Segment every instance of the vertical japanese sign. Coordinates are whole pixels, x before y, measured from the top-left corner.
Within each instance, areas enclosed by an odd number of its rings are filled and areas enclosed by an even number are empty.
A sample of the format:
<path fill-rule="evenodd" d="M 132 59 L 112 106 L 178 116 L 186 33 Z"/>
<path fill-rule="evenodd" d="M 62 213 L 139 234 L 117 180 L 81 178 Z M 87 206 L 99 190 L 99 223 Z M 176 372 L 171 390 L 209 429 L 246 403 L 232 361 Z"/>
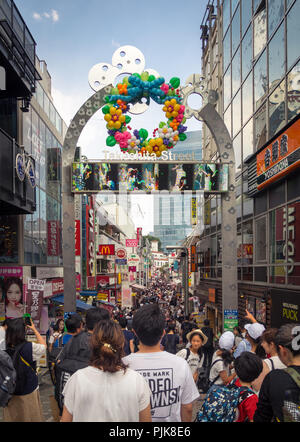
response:
<path fill-rule="evenodd" d="M 192 197 L 191 200 L 191 225 L 197 225 L 197 199 L 196 197 Z"/>
<path fill-rule="evenodd" d="M 95 244 L 94 221 L 94 209 L 93 198 L 89 197 L 90 204 L 86 205 L 86 234 L 87 252 L 87 256 L 86 277 L 87 275 L 88 288 L 95 288 Z M 90 280 L 94 276 L 94 282 L 92 287 Z"/>
<path fill-rule="evenodd" d="M 60 248 L 60 222 L 56 220 L 52 220 L 54 221 L 48 221 L 47 223 L 48 243 L 48 256 L 59 256 Z"/>
<path fill-rule="evenodd" d="M 192 245 L 190 249 L 190 271 L 192 272 L 196 272 L 196 246 L 194 245 Z"/>
<path fill-rule="evenodd" d="M 28 278 L 26 308 L 26 313 L 30 314 L 33 322 L 38 329 L 40 328 L 40 322 L 43 305 L 43 299 L 45 284 L 45 280 L 33 279 Z"/>

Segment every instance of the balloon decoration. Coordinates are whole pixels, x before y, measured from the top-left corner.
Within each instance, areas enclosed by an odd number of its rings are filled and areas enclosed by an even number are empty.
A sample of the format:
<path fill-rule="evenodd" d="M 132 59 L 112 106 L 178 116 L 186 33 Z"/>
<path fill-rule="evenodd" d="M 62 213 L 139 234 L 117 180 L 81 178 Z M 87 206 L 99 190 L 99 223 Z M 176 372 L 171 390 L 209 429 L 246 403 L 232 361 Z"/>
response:
<path fill-rule="evenodd" d="M 122 152 L 147 154 L 145 153 L 154 154 L 159 158 L 162 152 L 173 148 L 178 142 L 186 140 L 186 133 L 187 127 L 183 125 L 187 119 L 184 117 L 185 107 L 182 103 L 182 98 L 179 87 L 181 82 L 178 77 L 173 77 L 168 84 L 163 77 L 157 78 L 153 75 L 149 75 L 147 71 L 140 74 L 136 73 L 123 79 L 123 82 L 112 88 L 110 95 L 106 96 L 106 104 L 102 109 L 106 123 L 107 121 L 108 136 L 106 140 L 106 144 L 111 147 L 118 144 Z M 145 98 L 148 106 L 151 99 L 163 107 L 163 111 L 167 119 L 167 122 L 160 122 L 159 127 L 153 130 L 152 137 L 149 137 L 148 131 L 142 128 L 133 130 L 129 125 L 131 119 L 127 114 L 131 107 L 140 101 Z"/>

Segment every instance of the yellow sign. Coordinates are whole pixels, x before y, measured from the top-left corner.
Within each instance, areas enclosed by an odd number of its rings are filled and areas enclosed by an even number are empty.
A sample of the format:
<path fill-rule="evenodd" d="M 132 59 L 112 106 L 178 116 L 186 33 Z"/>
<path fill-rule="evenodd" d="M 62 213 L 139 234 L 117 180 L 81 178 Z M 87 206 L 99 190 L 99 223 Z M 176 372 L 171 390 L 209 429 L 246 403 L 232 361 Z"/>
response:
<path fill-rule="evenodd" d="M 205 202 L 204 207 L 204 224 L 206 225 L 210 225 L 211 223 L 211 201 L 209 198 L 209 200 Z"/>
<path fill-rule="evenodd" d="M 98 293 L 97 296 L 97 300 L 109 301 L 108 300 L 108 294 L 102 293 Z"/>
<path fill-rule="evenodd" d="M 136 295 L 136 293 L 132 292 L 132 297 L 135 297 Z"/>
<path fill-rule="evenodd" d="M 197 199 L 196 197 L 192 197 L 191 200 L 191 225 L 197 225 Z"/>

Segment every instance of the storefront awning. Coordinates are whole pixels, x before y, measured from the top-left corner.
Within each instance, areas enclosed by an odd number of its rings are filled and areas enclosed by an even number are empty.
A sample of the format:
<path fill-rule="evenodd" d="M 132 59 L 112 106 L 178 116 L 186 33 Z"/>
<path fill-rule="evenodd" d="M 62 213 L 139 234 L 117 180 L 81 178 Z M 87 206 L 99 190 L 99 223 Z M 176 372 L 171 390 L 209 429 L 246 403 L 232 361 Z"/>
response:
<path fill-rule="evenodd" d="M 91 308 L 93 308 L 93 306 L 85 303 L 79 300 L 76 300 L 76 307 L 81 310 L 88 310 Z M 64 304 L 64 295 L 60 295 L 51 298 L 51 301 L 57 302 L 61 304 Z"/>

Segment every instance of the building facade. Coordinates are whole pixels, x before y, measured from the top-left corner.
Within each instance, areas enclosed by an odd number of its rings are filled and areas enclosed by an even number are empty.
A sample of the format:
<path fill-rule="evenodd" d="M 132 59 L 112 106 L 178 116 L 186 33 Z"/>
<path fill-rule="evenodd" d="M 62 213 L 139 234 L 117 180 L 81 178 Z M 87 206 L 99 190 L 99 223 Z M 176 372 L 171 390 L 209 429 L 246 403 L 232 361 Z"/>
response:
<path fill-rule="evenodd" d="M 217 90 L 219 98 L 216 108 L 222 116 L 232 138 L 235 155 L 236 182 L 237 238 L 237 268 L 239 284 L 239 319 L 243 319 L 246 308 L 254 314 L 258 320 L 276 327 L 286 322 L 299 321 L 300 299 L 299 261 L 297 251 L 300 247 L 298 234 L 299 222 L 298 210 L 300 191 L 297 169 L 299 165 L 299 151 L 300 67 L 298 41 L 300 34 L 299 16 L 300 12 L 300 0 L 224 0 L 208 2 L 206 13 L 201 26 L 203 51 L 202 70 L 211 88 Z M 209 304 L 216 311 L 221 308 L 221 282 L 222 272 L 221 225 L 220 196 L 207 197 L 204 214 L 205 229 L 198 248 L 201 280 L 199 286 L 200 296 L 207 301 L 209 289 L 215 289 L 214 302 Z M 218 153 L 208 129 L 203 127 L 203 159 L 218 159 Z"/>

